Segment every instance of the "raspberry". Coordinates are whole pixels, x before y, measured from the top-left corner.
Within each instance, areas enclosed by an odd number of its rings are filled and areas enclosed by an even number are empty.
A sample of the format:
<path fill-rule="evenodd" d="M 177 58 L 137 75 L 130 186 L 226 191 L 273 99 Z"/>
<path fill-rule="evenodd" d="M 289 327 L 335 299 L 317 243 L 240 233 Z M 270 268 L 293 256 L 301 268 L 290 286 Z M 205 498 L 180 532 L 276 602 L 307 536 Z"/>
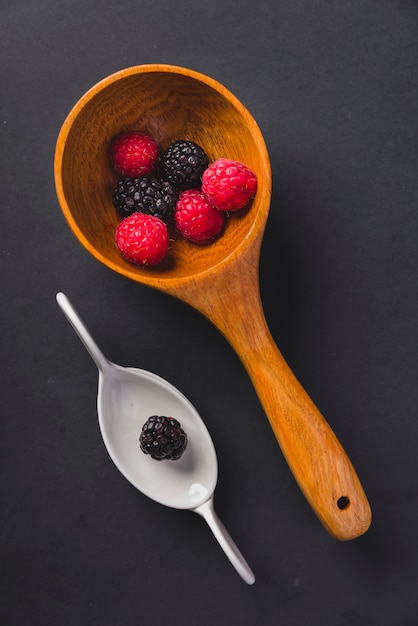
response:
<path fill-rule="evenodd" d="M 134 212 L 140 212 L 153 215 L 165 221 L 171 216 L 178 198 L 178 191 L 168 182 L 161 179 L 144 177 L 138 178 L 125 177 L 119 180 L 114 190 L 113 203 L 122 217 L 126 217 Z"/>
<path fill-rule="evenodd" d="M 111 156 L 114 167 L 118 172 L 124 176 L 136 177 L 143 176 L 150 174 L 156 166 L 158 159 L 158 147 L 154 140 L 143 133 L 134 132 L 120 135 L 113 140 L 111 147 Z"/>
<path fill-rule="evenodd" d="M 202 191 L 195 189 L 190 189 L 182 192 L 176 205 L 174 214 L 176 229 L 180 234 L 191 241 L 198 243 L 204 243 L 219 233 L 222 229 L 224 220 L 222 215 L 212 204 Z"/>
<path fill-rule="evenodd" d="M 243 163 L 224 158 L 220 158 L 211 164 L 204 172 L 202 178 L 202 190 L 208 197 L 216 208 L 221 211 L 225 211 L 234 212 L 246 206 L 250 200 L 255 196 L 257 188 L 257 180 L 255 174 L 246 166 Z"/>
<path fill-rule="evenodd" d="M 165 223 L 157 217 L 141 213 L 134 213 L 120 222 L 117 228 L 115 237 L 116 245 L 123 257 L 127 260 L 137 265 L 146 266 L 154 265 L 162 260 L 167 252 L 169 239 L 167 227 Z"/>
<path fill-rule="evenodd" d="M 182 456 L 187 447 L 188 439 L 186 434 L 177 420 L 172 417 L 154 415 L 148 418 L 142 428 L 139 439 L 141 449 L 145 454 L 149 454 L 154 459 L 159 461 L 166 460 L 177 460 Z"/>
<path fill-rule="evenodd" d="M 163 177 L 176 187 L 182 190 L 201 186 L 201 177 L 208 165 L 208 158 L 202 147 L 192 141 L 182 140 L 178 140 L 170 144 L 160 160 Z"/>

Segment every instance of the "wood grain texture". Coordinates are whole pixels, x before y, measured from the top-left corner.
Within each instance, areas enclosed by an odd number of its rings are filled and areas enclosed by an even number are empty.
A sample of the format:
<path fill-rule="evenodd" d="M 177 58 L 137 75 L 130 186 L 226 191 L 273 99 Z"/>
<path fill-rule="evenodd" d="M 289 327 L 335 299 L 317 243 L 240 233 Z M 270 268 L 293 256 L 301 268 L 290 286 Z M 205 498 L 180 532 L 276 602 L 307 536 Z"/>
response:
<path fill-rule="evenodd" d="M 54 168 L 57 195 L 63 212 L 75 236 L 93 256 L 108 267 L 124 276 L 177 297 L 200 311 L 221 331 L 237 353 L 245 367 L 263 406 L 281 449 L 302 491 L 325 528 L 338 540 L 355 539 L 366 531 L 371 521 L 371 511 L 365 494 L 352 464 L 332 430 L 288 367 L 271 336 L 265 320 L 259 293 L 258 272 L 260 250 L 269 210 L 271 194 L 271 167 L 262 133 L 247 109 L 223 86 L 208 77 L 188 69 L 166 65 L 142 65 L 123 70 L 103 80 L 87 92 L 74 107 L 63 124 L 57 141 Z M 114 135 L 131 130 L 143 131 L 155 138 L 161 150 L 177 138 L 190 139 L 203 146 L 211 161 L 222 156 L 242 161 L 256 173 L 258 181 L 257 195 L 248 210 L 230 216 L 224 234 L 211 245 L 195 245 L 171 233 L 172 245 L 165 260 L 154 268 L 141 268 L 128 263 L 119 255 L 113 240 L 118 219 L 112 204 L 112 193 L 116 178 L 109 164 L 109 145 Z"/>

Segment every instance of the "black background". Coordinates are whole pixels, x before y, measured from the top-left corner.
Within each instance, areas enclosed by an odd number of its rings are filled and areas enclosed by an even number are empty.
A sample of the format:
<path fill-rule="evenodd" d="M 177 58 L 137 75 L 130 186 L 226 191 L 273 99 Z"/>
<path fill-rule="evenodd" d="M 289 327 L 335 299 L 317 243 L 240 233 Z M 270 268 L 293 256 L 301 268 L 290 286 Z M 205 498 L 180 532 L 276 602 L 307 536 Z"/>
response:
<path fill-rule="evenodd" d="M 413 0 L 312 1 L 136 0 L 102 1 L 0 0 L 1 83 L 1 457 L 1 623 L 6 626 L 71 625 L 114 626 L 181 624 L 320 626 L 417 626 L 418 500 L 417 414 L 418 392 L 418 176 L 418 4 Z M 142 63 L 168 63 L 196 69 L 220 81 L 246 105 L 261 127 L 271 157 L 274 193 L 261 255 L 260 282 L 266 316 L 274 338 L 293 370 L 329 421 L 353 461 L 372 506 L 373 524 L 365 536 L 345 544 L 329 537 L 308 506 L 287 467 L 250 382 L 237 356 L 218 332 L 194 310 L 168 296 L 119 277 L 89 256 L 70 232 L 56 199 L 53 175 L 54 143 L 68 111 L 88 88 L 114 71 Z M 212 434 L 220 464 L 214 506 L 255 572 L 256 584 L 249 588 L 234 571 L 202 519 L 192 513 L 161 507 L 135 490 L 114 467 L 102 443 L 96 417 L 97 370 L 57 306 L 54 293 L 61 290 L 69 296 L 109 359 L 155 371 L 178 387 L 196 406 Z"/>

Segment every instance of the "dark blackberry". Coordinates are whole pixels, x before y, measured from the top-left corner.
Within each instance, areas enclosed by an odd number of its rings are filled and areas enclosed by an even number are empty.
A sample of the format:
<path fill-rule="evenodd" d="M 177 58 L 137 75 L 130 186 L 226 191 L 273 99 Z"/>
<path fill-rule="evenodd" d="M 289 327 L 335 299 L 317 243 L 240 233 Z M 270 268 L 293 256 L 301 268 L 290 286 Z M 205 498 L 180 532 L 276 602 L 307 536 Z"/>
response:
<path fill-rule="evenodd" d="M 177 460 L 182 456 L 187 447 L 188 439 L 179 422 L 172 417 L 154 415 L 148 418 L 142 428 L 139 439 L 141 449 L 145 454 L 149 454 L 152 458 L 159 461 L 166 460 Z"/>
<path fill-rule="evenodd" d="M 168 181 L 174 186 L 182 190 L 196 187 L 200 187 L 202 174 L 208 166 L 208 157 L 202 148 L 197 144 L 191 141 L 183 140 L 179 140 L 169 145 L 160 159 L 161 168 L 164 179 Z"/>
<path fill-rule="evenodd" d="M 119 180 L 113 194 L 113 203 L 121 217 L 125 218 L 135 212 L 140 212 L 158 217 L 166 222 L 173 213 L 178 197 L 178 191 L 167 181 L 161 179 L 145 177 L 138 178 L 124 177 Z"/>

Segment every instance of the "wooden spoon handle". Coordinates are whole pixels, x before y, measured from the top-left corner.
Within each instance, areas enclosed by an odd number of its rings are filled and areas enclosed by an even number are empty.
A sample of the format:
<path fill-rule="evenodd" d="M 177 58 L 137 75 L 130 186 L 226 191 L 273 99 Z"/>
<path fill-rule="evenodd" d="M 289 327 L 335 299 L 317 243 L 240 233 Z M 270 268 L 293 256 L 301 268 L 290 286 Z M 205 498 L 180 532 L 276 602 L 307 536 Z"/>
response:
<path fill-rule="evenodd" d="M 361 484 L 351 462 L 331 428 L 298 381 L 274 343 L 260 316 L 252 317 L 251 325 L 254 335 L 248 334 L 238 339 L 239 330 L 231 338 L 231 343 L 240 342 L 240 357 L 253 383 L 283 453 L 294 476 L 308 501 L 324 526 L 336 539 L 345 540 L 356 538 L 366 531 L 371 521 L 371 511 Z"/>
<path fill-rule="evenodd" d="M 266 323 L 259 294 L 258 279 L 258 268 L 255 260 L 247 257 L 225 269 L 219 275 L 213 274 L 205 288 L 187 294 L 192 297 L 193 305 L 208 317 L 224 335 L 238 354 L 252 381 L 278 442 L 290 468 L 303 493 L 324 526 L 336 539 L 345 540 L 356 538 L 366 531 L 371 521 L 370 507 L 358 477 L 347 455 L 327 422 L 291 371 L 274 342 Z"/>

